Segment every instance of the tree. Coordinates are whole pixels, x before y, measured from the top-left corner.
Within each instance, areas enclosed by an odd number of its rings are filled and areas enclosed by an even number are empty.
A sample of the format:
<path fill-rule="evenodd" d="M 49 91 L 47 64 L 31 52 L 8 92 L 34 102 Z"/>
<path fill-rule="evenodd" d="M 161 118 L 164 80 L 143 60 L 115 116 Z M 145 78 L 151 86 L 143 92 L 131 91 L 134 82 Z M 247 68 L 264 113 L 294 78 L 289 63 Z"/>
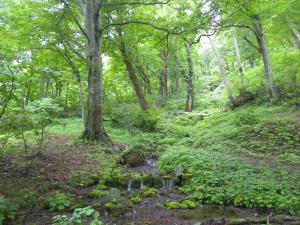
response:
<path fill-rule="evenodd" d="M 225 72 L 221 57 L 217 51 L 215 44 L 211 36 L 209 35 L 207 36 L 209 40 L 214 54 L 218 65 L 223 82 L 223 83 L 225 87 L 228 99 L 230 105 L 232 106 L 236 105 L 234 104 L 234 100 L 229 84 L 228 79 Z"/>
<path fill-rule="evenodd" d="M 184 78 L 187 85 L 187 93 L 186 106 L 185 111 L 188 112 L 192 112 L 194 104 L 194 94 L 193 79 L 194 75 L 192 58 L 191 51 L 191 46 L 186 40 L 185 43 L 185 47 L 187 60 L 188 66 L 188 71 L 185 77 Z"/>
<path fill-rule="evenodd" d="M 238 64 L 239 72 L 240 72 L 243 86 L 244 90 L 246 87 L 246 82 L 244 73 L 242 64 L 241 59 L 240 49 L 239 47 L 235 29 L 233 29 L 233 40 L 235 49 L 237 64 Z"/>

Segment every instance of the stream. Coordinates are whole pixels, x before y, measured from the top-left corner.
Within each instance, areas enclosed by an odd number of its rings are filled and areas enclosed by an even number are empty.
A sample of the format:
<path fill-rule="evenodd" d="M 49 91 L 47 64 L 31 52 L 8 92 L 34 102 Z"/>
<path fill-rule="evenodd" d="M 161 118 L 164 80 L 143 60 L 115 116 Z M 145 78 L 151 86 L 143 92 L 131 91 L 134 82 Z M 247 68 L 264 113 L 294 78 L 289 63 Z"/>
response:
<path fill-rule="evenodd" d="M 231 223 L 234 224 L 268 224 L 269 218 L 268 216 L 269 212 L 263 210 L 240 208 L 232 206 L 227 206 L 209 205 L 199 206 L 194 209 L 169 209 L 162 205 L 167 202 L 181 202 L 188 196 L 178 193 L 175 188 L 178 183 L 176 173 L 171 176 L 166 177 L 160 177 L 157 172 L 157 158 L 152 156 L 145 158 L 145 162 L 142 166 L 128 168 L 125 174 L 135 173 L 144 174 L 153 177 L 153 182 L 151 182 L 141 179 L 139 183 L 135 182 L 133 179 L 129 179 L 126 187 L 123 188 L 120 195 L 127 196 L 136 194 L 146 186 L 149 187 L 154 187 L 158 190 L 156 196 L 143 198 L 140 204 L 135 204 L 122 215 L 115 216 L 114 213 L 105 213 L 103 218 L 104 224 L 117 225 L 133 224 L 136 225 L 205 225 L 220 225 L 231 224 L 227 222 L 235 219 L 243 221 L 246 218 L 252 218 L 258 221 L 266 219 L 264 223 L 253 223 L 249 222 L 241 223 Z M 277 223 L 273 221 L 272 225 L 279 224 L 290 224 L 287 222 L 281 223 Z"/>
<path fill-rule="evenodd" d="M 157 158 L 153 156 L 149 156 L 145 160 L 144 164 L 136 167 L 130 167 L 125 169 L 122 174 L 126 179 L 120 184 L 113 183 L 108 183 L 107 195 L 97 198 L 92 198 L 88 197 L 88 193 L 97 188 L 97 184 L 80 190 L 80 194 L 88 206 L 94 207 L 98 204 L 97 210 L 99 210 L 101 219 L 105 225 L 238 225 L 242 224 L 253 225 L 263 224 L 282 225 L 300 225 L 300 219 L 296 221 L 287 215 L 274 215 L 270 216 L 270 211 L 259 209 L 250 209 L 237 207 L 229 205 L 228 206 L 212 205 L 204 205 L 191 209 L 169 209 L 163 205 L 167 202 L 181 202 L 186 199 L 187 195 L 177 192 L 177 186 L 183 184 L 178 179 L 176 174 L 182 172 L 179 168 L 174 174 L 162 177 L 157 173 Z M 52 217 L 58 214 L 45 210 L 37 210 L 30 213 L 24 224 L 29 225 L 35 224 L 48 225 L 52 224 Z M 145 190 L 155 188 L 155 194 L 150 196 L 144 196 L 140 198 L 140 202 L 136 204 L 131 204 L 130 199 Z M 114 209 L 108 210 L 104 206 L 114 198 L 114 204 L 121 206 Z M 131 174 L 138 174 L 142 179 L 135 179 Z M 71 216 L 71 212 L 63 214 Z M 83 223 L 88 225 L 90 223 Z"/>

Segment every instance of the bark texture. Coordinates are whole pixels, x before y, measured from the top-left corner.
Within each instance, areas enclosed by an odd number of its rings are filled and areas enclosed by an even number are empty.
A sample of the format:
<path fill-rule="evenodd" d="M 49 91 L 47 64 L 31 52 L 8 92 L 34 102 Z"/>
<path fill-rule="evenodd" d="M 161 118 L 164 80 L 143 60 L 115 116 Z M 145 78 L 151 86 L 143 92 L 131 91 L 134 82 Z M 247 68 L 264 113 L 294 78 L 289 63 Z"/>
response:
<path fill-rule="evenodd" d="M 89 140 L 105 140 L 107 137 L 104 129 L 103 120 L 103 83 L 101 49 L 101 40 L 100 31 L 101 17 L 99 9 L 98 1 L 94 0 L 90 0 L 85 3 L 84 7 L 85 25 L 85 30 L 87 38 L 87 56 L 88 78 L 88 94 L 87 113 L 85 125 L 84 137 Z"/>
<path fill-rule="evenodd" d="M 265 69 L 267 77 L 271 101 L 276 101 L 277 99 L 277 94 L 275 88 L 274 80 L 273 77 L 273 73 L 271 64 L 268 50 L 265 38 L 263 27 L 261 22 L 259 16 L 254 16 L 254 22 L 253 27 L 257 41 L 259 45 L 261 56 L 262 54 Z"/>

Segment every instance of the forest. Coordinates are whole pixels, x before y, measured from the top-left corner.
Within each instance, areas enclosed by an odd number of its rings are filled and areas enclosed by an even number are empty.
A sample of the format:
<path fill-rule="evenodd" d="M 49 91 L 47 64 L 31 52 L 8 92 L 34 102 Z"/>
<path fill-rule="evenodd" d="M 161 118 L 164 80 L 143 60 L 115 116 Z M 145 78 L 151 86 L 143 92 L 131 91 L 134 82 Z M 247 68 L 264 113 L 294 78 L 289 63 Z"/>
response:
<path fill-rule="evenodd" d="M 294 0 L 0 0 L 0 225 L 270 225 L 300 225 L 300 0 Z"/>

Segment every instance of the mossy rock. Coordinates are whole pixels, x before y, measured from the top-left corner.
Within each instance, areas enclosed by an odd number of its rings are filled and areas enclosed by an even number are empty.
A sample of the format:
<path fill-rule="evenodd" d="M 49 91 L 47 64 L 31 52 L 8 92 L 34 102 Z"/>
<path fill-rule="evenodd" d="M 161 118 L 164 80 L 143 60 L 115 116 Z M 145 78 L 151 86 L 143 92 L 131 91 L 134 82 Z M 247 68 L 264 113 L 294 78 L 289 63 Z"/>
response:
<path fill-rule="evenodd" d="M 168 202 L 164 204 L 167 208 L 172 209 L 181 209 L 182 205 L 180 203 L 176 202 Z"/>
<path fill-rule="evenodd" d="M 158 189 L 152 188 L 144 187 L 146 188 L 143 188 L 140 192 L 141 197 L 154 197 L 156 196 L 158 191 L 156 190 Z"/>
<path fill-rule="evenodd" d="M 142 200 L 140 197 L 137 196 L 135 197 L 130 198 L 130 201 L 134 204 L 140 204 Z"/>
<path fill-rule="evenodd" d="M 77 173 L 73 173 L 70 178 L 68 182 L 68 183 L 71 187 L 80 188 L 84 188 L 97 184 L 99 179 L 99 175 L 97 174 L 92 174 L 92 175 L 84 173 L 78 172 Z"/>
<path fill-rule="evenodd" d="M 176 202 L 168 202 L 164 204 L 167 208 L 172 209 L 195 209 L 197 207 L 196 203 L 190 200 L 186 200 L 180 203 Z"/>
<path fill-rule="evenodd" d="M 132 207 L 132 203 L 126 198 L 121 198 L 116 201 L 109 202 L 104 205 L 104 209 L 105 209 L 110 212 L 111 212 L 113 216 L 119 216 L 124 214 Z"/>
<path fill-rule="evenodd" d="M 124 160 L 124 163 L 132 167 L 137 167 L 143 165 L 145 160 L 145 156 L 144 149 L 139 146 L 134 146 L 136 147 L 133 147 L 124 152 L 122 156 Z"/>
<path fill-rule="evenodd" d="M 98 210 L 101 208 L 101 204 L 99 203 L 94 203 L 92 206 L 93 209 Z"/>
<path fill-rule="evenodd" d="M 197 204 L 194 202 L 190 200 L 185 200 L 180 204 L 186 205 L 188 209 L 193 209 L 197 207 Z"/>
<path fill-rule="evenodd" d="M 93 191 L 89 192 L 88 196 L 91 198 L 100 198 L 104 196 L 105 196 L 106 192 L 104 192 L 100 190 L 94 189 L 96 190 L 91 190 Z"/>

